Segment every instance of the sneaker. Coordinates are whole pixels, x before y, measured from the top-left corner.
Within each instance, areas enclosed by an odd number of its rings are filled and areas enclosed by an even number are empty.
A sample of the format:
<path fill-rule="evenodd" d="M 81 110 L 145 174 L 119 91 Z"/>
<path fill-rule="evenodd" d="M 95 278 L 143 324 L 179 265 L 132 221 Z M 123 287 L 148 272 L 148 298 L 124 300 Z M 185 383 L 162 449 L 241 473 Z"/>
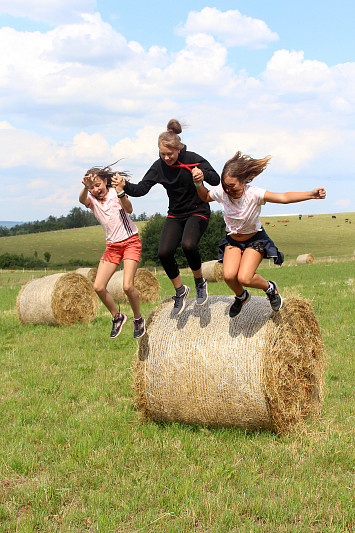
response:
<path fill-rule="evenodd" d="M 136 339 L 141 337 L 145 334 L 146 330 L 145 329 L 145 321 L 143 317 L 138 318 L 140 319 L 134 320 L 134 338 Z"/>
<path fill-rule="evenodd" d="M 239 297 L 236 296 L 234 302 L 230 308 L 229 312 L 229 316 L 232 318 L 238 315 L 240 312 L 242 308 L 250 299 L 251 298 L 249 292 L 245 290 L 244 292 L 246 293 L 245 297 L 242 301 Z"/>
<path fill-rule="evenodd" d="M 112 329 L 110 335 L 111 338 L 116 338 L 120 333 L 122 329 L 122 327 L 126 321 L 127 317 L 121 313 L 119 313 L 117 317 L 113 318 L 112 323 Z"/>
<path fill-rule="evenodd" d="M 186 300 L 190 292 L 190 288 L 188 286 L 184 286 L 185 288 L 184 292 L 181 296 L 176 295 L 171 298 L 175 301 L 173 309 L 173 314 L 178 315 L 180 315 L 184 309 L 186 304 Z"/>
<path fill-rule="evenodd" d="M 205 279 L 204 282 L 196 285 L 196 304 L 198 305 L 202 305 L 206 302 L 208 298 L 208 293 L 207 282 Z"/>
<path fill-rule="evenodd" d="M 267 289 L 266 294 L 270 302 L 271 308 L 275 311 L 279 311 L 279 310 L 282 306 L 282 299 L 278 291 L 278 289 L 277 284 L 273 281 L 269 281 L 269 283 L 273 285 Z"/>

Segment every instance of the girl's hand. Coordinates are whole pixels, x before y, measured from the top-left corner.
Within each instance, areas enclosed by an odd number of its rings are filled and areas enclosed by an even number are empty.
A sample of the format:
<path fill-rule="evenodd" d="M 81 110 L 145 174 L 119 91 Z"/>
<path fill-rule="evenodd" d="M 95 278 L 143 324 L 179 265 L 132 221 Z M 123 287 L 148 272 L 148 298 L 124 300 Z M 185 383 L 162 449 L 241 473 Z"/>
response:
<path fill-rule="evenodd" d="M 116 173 L 112 178 L 111 182 L 113 187 L 115 187 L 116 191 L 116 192 L 121 193 L 126 183 L 126 182 L 125 178 L 118 173 Z"/>
<path fill-rule="evenodd" d="M 91 188 L 93 184 L 94 176 L 93 174 L 88 174 L 90 175 L 85 175 L 82 181 L 82 183 L 86 189 L 90 189 Z"/>
<path fill-rule="evenodd" d="M 326 196 L 326 190 L 323 188 L 318 188 L 311 191 L 312 197 L 314 199 L 324 199 Z"/>
<path fill-rule="evenodd" d="M 193 182 L 196 184 L 200 184 L 202 183 L 204 179 L 204 175 L 201 169 L 194 167 L 192 170 L 192 174 Z"/>

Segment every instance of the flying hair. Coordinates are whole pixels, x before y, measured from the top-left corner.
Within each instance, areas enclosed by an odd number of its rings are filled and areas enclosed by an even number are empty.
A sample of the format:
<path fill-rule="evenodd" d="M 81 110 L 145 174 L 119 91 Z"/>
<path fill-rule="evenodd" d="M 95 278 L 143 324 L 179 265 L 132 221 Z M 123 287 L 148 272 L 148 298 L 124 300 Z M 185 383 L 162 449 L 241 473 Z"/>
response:
<path fill-rule="evenodd" d="M 221 176 L 221 184 L 224 191 L 228 193 L 228 188 L 225 183 L 226 176 L 238 178 L 242 182 L 249 183 L 251 181 L 265 170 L 272 156 L 267 156 L 261 159 L 255 159 L 248 155 L 243 155 L 239 150 L 232 158 L 225 163 Z"/>
<path fill-rule="evenodd" d="M 92 167 L 86 172 L 86 176 L 92 174 L 96 177 L 102 180 L 107 179 L 107 188 L 112 187 L 112 177 L 117 173 L 124 177 L 128 182 L 132 174 L 126 171 L 115 171 L 111 168 L 124 158 L 121 158 L 113 163 L 104 167 Z"/>

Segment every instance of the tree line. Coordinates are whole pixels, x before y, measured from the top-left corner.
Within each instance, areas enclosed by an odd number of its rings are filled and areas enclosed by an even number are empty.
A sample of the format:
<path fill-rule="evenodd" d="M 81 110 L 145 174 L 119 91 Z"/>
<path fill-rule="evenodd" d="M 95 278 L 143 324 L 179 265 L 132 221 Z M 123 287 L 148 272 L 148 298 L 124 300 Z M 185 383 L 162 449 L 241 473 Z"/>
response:
<path fill-rule="evenodd" d="M 142 244 L 142 251 L 141 262 L 142 266 L 160 266 L 160 261 L 158 255 L 158 251 L 160 236 L 166 217 L 156 212 L 147 222 L 140 233 Z M 220 242 L 225 234 L 225 224 L 222 211 L 211 212 L 210 221 L 206 231 L 202 237 L 199 246 L 201 257 L 203 262 L 216 259 L 218 254 L 218 246 Z M 36 251 L 33 257 L 24 257 L 23 254 L 11 254 L 7 253 L 0 256 L 0 268 L 8 269 L 21 268 L 41 268 L 49 265 L 51 254 L 48 252 L 43 253 L 44 259 L 39 258 Z M 81 211 L 85 216 L 92 214 L 79 208 L 74 208 L 70 213 L 76 216 L 76 223 L 73 216 L 71 222 L 78 224 L 65 227 L 61 227 L 56 229 L 66 229 L 76 227 L 83 227 L 85 219 L 79 217 Z M 51 265 L 52 269 L 55 266 L 66 266 L 70 267 L 85 266 L 95 266 L 89 261 L 85 261 L 81 259 L 70 259 L 66 265 Z M 185 256 L 180 245 L 176 252 L 176 259 L 179 266 L 184 267 L 188 266 Z M 23 231 L 22 234 L 27 232 Z"/>

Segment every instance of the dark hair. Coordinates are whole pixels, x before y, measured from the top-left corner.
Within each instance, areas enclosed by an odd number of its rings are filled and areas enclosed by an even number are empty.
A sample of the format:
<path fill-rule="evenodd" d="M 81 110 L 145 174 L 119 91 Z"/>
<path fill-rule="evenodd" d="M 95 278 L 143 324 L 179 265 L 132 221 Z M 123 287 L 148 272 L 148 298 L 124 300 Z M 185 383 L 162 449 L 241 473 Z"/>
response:
<path fill-rule="evenodd" d="M 237 178 L 241 181 L 247 183 L 251 182 L 254 178 L 264 171 L 272 156 L 267 156 L 261 159 L 255 159 L 247 155 L 243 155 L 239 150 L 232 158 L 225 163 L 221 176 L 221 184 L 224 191 L 228 193 L 228 187 L 225 183 L 225 177 L 233 177 Z"/>
<path fill-rule="evenodd" d="M 163 145 L 173 149 L 180 150 L 184 146 L 181 142 L 181 138 L 178 134 L 182 132 L 182 127 L 180 123 L 175 119 L 170 119 L 167 125 L 167 131 L 160 134 L 158 138 L 158 146 L 162 144 Z"/>
<path fill-rule="evenodd" d="M 125 177 L 126 180 L 129 180 L 130 176 L 131 176 L 129 172 L 125 171 L 114 171 L 110 168 L 122 160 L 120 159 L 115 162 L 107 166 L 103 167 L 92 167 L 88 170 L 87 171 L 85 175 L 93 174 L 94 176 L 99 178 L 102 180 L 107 179 L 107 187 L 109 188 L 112 186 L 111 181 L 113 176 L 117 173 Z"/>

